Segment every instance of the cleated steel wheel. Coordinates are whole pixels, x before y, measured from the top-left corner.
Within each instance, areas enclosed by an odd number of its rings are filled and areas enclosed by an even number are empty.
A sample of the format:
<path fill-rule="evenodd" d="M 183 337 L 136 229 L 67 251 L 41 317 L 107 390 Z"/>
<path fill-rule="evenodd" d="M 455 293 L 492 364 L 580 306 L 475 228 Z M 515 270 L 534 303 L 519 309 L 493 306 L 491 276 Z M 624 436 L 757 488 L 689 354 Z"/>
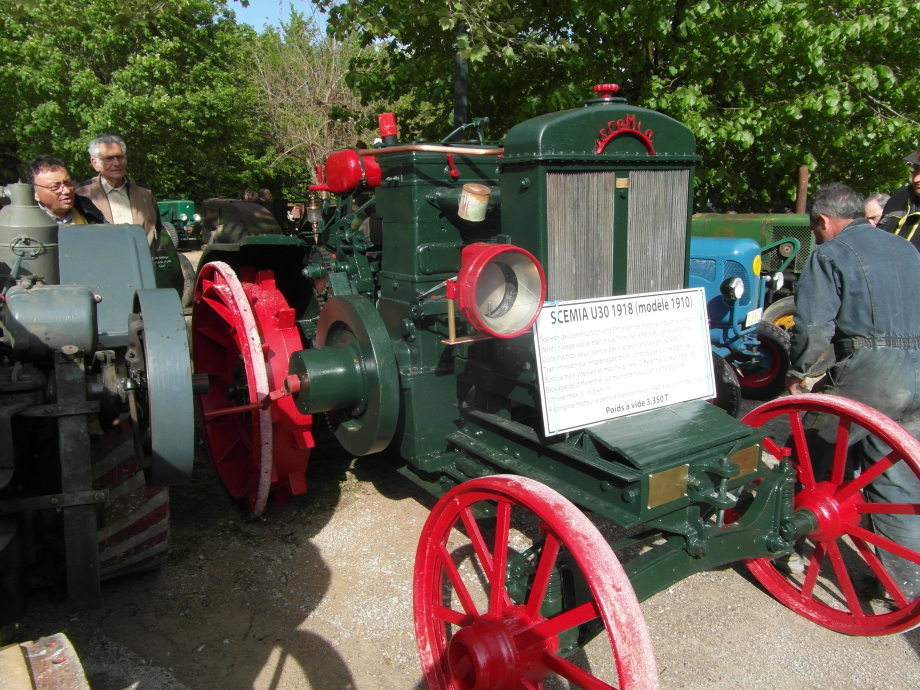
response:
<path fill-rule="evenodd" d="M 657 673 L 649 634 L 631 584 L 609 546 L 588 518 L 557 492 L 533 480 L 509 474 L 467 481 L 446 494 L 436 505 L 423 528 L 417 552 L 414 577 L 414 605 L 417 640 L 425 679 L 430 690 L 485 690 L 540 689 L 551 676 L 569 681 L 571 686 L 595 690 L 614 687 L 623 689 L 658 688 Z M 582 648 L 594 632 L 608 631 Z"/>
<path fill-rule="evenodd" d="M 795 468 L 798 480 L 794 503 L 800 538 L 796 550 L 808 559 L 804 572 L 796 573 L 781 561 L 764 558 L 748 560 L 748 568 L 763 586 L 792 610 L 829 629 L 852 635 L 877 635 L 901 632 L 920 625 L 920 595 L 906 596 L 884 561 L 896 556 L 920 567 L 920 554 L 873 531 L 871 517 L 894 514 L 920 516 L 920 504 L 869 502 L 866 493 L 878 489 L 882 474 L 899 463 L 920 481 L 920 443 L 895 422 L 870 407 L 839 396 L 812 394 L 780 398 L 760 406 L 741 420 L 757 428 L 779 418 L 788 418 L 790 447 L 785 449 L 786 430 L 776 432 L 784 438 L 765 437 L 765 450 L 777 458 L 788 455 Z M 802 421 L 802 412 L 820 413 L 836 423 L 836 442 L 832 449 L 833 457 L 829 472 L 816 477 L 815 443 Z M 850 439 L 859 439 L 866 431 L 882 441 L 891 451 L 875 463 L 854 472 L 853 458 L 855 446 Z"/>
<path fill-rule="evenodd" d="M 231 408 L 262 403 L 269 393 L 282 388 L 291 354 L 303 348 L 294 313 L 276 286 L 272 272 L 243 268 L 239 276 L 226 263 L 214 262 L 205 265 L 199 273 L 193 312 L 193 348 L 196 373 L 209 374 L 210 392 L 198 397 L 206 445 L 211 461 L 231 495 L 246 501 L 251 518 L 264 513 L 270 491 L 278 505 L 286 503 L 291 495 L 303 494 L 307 488 L 305 476 L 310 450 L 314 445 L 310 415 L 301 415 L 290 396 L 282 398 L 263 408 L 234 412 Z"/>
<path fill-rule="evenodd" d="M 137 455 L 130 423 L 126 420 L 92 444 L 92 459 L 93 489 L 108 489 L 109 499 L 105 506 L 104 519 L 98 531 L 100 580 L 163 567 L 167 559 L 169 528 L 169 489 L 165 487 L 150 489 L 146 482 L 141 460 Z"/>

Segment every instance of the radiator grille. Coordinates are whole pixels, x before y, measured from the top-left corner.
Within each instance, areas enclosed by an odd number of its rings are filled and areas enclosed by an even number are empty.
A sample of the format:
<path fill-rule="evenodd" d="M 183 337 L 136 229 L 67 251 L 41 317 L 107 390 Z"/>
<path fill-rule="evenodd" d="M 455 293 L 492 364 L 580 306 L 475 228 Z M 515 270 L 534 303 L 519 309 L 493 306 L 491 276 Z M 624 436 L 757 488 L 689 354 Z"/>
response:
<path fill-rule="evenodd" d="M 771 228 L 771 242 L 775 242 L 788 237 L 792 237 L 799 240 L 801 245 L 799 252 L 796 256 L 790 267 L 795 272 L 801 272 L 810 253 L 809 249 L 812 245 L 812 233 L 808 225 L 773 225 Z M 774 264 L 772 260 L 769 267 L 774 270 L 781 264 L 781 259 Z"/>
<path fill-rule="evenodd" d="M 629 177 L 628 257 L 627 293 L 632 294 L 683 288 L 686 251 L 689 171 L 633 170 Z"/>
<path fill-rule="evenodd" d="M 612 296 L 615 181 L 615 172 L 551 173 L 547 174 L 547 221 L 548 243 L 547 299 L 553 301 Z"/>
<path fill-rule="evenodd" d="M 751 303 L 752 295 L 752 289 L 750 277 L 748 273 L 740 263 L 732 260 L 726 260 L 724 266 L 724 278 L 727 279 L 734 277 L 740 277 L 744 285 L 744 292 L 741 298 L 738 302 L 739 306 L 746 306 Z"/>

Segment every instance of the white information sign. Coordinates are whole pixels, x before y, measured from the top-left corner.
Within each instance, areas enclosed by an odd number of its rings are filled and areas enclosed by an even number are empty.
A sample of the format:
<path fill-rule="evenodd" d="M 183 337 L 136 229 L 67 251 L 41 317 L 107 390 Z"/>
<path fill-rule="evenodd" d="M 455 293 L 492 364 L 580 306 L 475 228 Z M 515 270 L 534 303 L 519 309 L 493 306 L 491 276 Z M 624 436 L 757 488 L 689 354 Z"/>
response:
<path fill-rule="evenodd" d="M 715 393 L 708 320 L 703 288 L 598 299 L 545 303 L 534 328 L 539 380 L 542 398 L 545 434 L 551 435 L 586 427 L 609 419 L 645 411 L 689 400 L 713 398 Z"/>

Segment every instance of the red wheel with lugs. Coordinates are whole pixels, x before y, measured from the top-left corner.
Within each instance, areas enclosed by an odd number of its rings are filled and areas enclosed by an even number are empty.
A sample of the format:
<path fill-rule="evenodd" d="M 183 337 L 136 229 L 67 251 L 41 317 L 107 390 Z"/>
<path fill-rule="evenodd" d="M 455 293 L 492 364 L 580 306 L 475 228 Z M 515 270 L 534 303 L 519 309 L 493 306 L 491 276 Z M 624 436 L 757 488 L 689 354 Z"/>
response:
<path fill-rule="evenodd" d="M 893 555 L 920 566 L 920 552 L 897 543 L 873 531 L 869 520 L 873 515 L 891 514 L 920 516 L 920 504 L 870 502 L 865 495 L 886 471 L 901 462 L 920 480 L 920 443 L 897 423 L 866 405 L 838 396 L 810 394 L 782 398 L 766 403 L 751 412 L 741 421 L 758 428 L 777 418 L 786 417 L 790 431 L 790 447 L 785 448 L 785 431 L 779 432 L 784 438 L 765 438 L 765 450 L 778 458 L 788 455 L 796 471 L 797 485 L 793 506 L 808 531 L 800 540 L 798 548 L 809 560 L 803 572 L 798 574 L 779 566 L 775 560 L 763 558 L 749 560 L 747 566 L 760 583 L 784 604 L 801 615 L 829 629 L 852 635 L 880 635 L 905 631 L 920 625 L 920 596 L 907 597 L 883 562 Z M 802 422 L 802 412 L 815 412 L 836 419 L 836 438 L 829 478 L 815 476 L 814 447 Z M 848 461 L 852 439 L 860 428 L 880 439 L 891 451 L 876 462 L 858 472 Z"/>
<path fill-rule="evenodd" d="M 304 493 L 307 487 L 305 476 L 310 450 L 313 446 L 311 416 L 299 413 L 291 396 L 284 397 L 260 408 L 270 392 L 282 389 L 291 353 L 303 348 L 294 313 L 275 283 L 272 271 L 243 268 L 239 276 L 226 263 L 214 262 L 205 265 L 199 273 L 193 309 L 193 343 L 195 372 L 209 374 L 210 392 L 198 397 L 205 440 L 211 461 L 231 495 L 246 501 L 252 518 L 264 512 L 270 491 L 278 504 L 285 504 L 291 495 Z M 237 413 L 233 407 L 257 406 Z"/>
<path fill-rule="evenodd" d="M 417 640 L 425 679 L 430 690 L 504 690 L 541 688 L 553 674 L 577 687 L 593 690 L 616 687 L 622 690 L 659 687 L 650 637 L 634 592 L 620 564 L 595 526 L 571 502 L 541 483 L 518 476 L 500 475 L 467 481 L 446 494 L 434 508 L 423 529 L 417 551 L 414 579 L 414 605 Z M 579 631 L 589 628 L 608 632 L 582 648 Z M 575 601 L 563 592 L 579 591 Z M 584 653 L 568 655 L 580 648 Z"/>

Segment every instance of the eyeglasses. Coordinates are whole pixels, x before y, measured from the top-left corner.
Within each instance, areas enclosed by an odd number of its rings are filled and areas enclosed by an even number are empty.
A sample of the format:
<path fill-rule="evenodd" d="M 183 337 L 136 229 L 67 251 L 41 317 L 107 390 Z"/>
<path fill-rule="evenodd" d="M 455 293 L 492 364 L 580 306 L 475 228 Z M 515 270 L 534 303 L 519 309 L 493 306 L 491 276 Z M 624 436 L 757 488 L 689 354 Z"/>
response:
<path fill-rule="evenodd" d="M 98 160 L 105 164 L 109 164 L 113 162 L 126 162 L 126 155 L 112 155 L 114 156 L 99 157 Z"/>
<path fill-rule="evenodd" d="M 54 193 L 59 193 L 62 189 L 64 187 L 71 190 L 75 188 L 77 184 L 74 180 L 70 179 L 58 182 L 49 185 L 41 185 L 36 183 L 32 183 L 36 186 L 44 188 Z"/>

